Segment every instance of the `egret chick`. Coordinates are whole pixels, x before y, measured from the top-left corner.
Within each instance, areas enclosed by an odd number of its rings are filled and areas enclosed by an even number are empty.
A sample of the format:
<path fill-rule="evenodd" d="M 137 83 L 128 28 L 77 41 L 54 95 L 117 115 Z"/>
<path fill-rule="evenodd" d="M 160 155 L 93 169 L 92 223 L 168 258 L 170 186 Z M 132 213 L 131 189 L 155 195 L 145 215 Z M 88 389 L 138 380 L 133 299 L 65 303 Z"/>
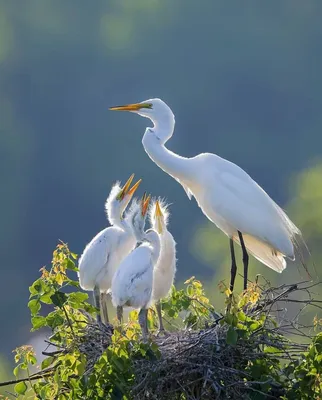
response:
<path fill-rule="evenodd" d="M 123 306 L 131 307 L 135 309 L 140 309 L 139 314 L 139 321 L 142 331 L 143 340 L 146 341 L 148 333 L 147 318 L 147 314 L 151 299 L 153 284 L 153 270 L 158 260 L 160 252 L 160 240 L 158 234 L 152 228 L 144 233 L 145 220 L 150 198 L 144 196 L 141 203 L 141 207 L 135 207 L 132 217 L 134 233 L 137 241 L 137 246 L 123 261 L 120 265 L 115 274 L 112 283 L 112 301 L 114 306 L 117 307 L 117 315 L 119 320 L 122 321 L 122 312 Z"/>
<path fill-rule="evenodd" d="M 149 211 L 149 216 L 151 227 L 158 232 L 161 245 L 159 259 L 154 269 L 153 278 L 153 285 L 152 298 L 155 303 L 159 321 L 159 333 L 165 332 L 162 319 L 161 306 L 160 300 L 167 297 L 173 284 L 176 271 L 176 243 L 172 235 L 167 228 L 169 216 L 168 206 L 161 199 L 157 199 L 152 205 Z"/>
<path fill-rule="evenodd" d="M 123 219 L 123 214 L 139 185 L 142 179 L 138 181 L 130 188 L 134 175 L 133 173 L 122 188 L 119 182 L 114 184 L 106 201 L 105 206 L 108 219 L 112 226 L 105 228 L 96 235 L 85 248 L 79 260 L 79 271 L 78 275 L 81 288 L 85 290 L 94 292 L 94 304 L 100 311 L 102 307 L 103 320 L 106 324 L 109 320 L 108 318 L 107 305 L 105 295 L 110 289 L 113 276 L 118 266 L 123 259 L 135 247 L 136 241 L 130 222 L 127 218 Z M 100 323 L 102 320 L 100 312 L 96 318 Z"/>

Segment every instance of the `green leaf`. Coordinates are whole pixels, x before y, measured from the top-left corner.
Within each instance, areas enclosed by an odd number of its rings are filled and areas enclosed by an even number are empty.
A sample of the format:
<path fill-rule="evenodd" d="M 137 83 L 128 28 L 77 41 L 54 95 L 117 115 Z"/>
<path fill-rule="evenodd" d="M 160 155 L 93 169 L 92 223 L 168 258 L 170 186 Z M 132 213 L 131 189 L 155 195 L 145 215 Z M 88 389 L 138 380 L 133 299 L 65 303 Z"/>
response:
<path fill-rule="evenodd" d="M 168 314 L 170 317 L 174 317 L 175 313 L 175 310 L 171 309 L 168 310 Z"/>
<path fill-rule="evenodd" d="M 239 321 L 244 321 L 246 320 L 246 316 L 244 312 L 241 311 L 237 313 L 237 318 L 238 316 Z"/>
<path fill-rule="evenodd" d="M 62 338 L 61 332 L 56 332 L 56 333 L 50 336 L 50 340 L 53 342 L 57 342 L 58 345 L 61 342 Z"/>
<path fill-rule="evenodd" d="M 97 313 L 97 308 L 88 303 L 85 303 L 83 306 L 85 311 L 93 315 L 96 315 Z"/>
<path fill-rule="evenodd" d="M 82 307 L 85 300 L 86 301 L 88 298 L 88 293 L 76 292 L 75 293 L 71 293 L 68 297 L 68 302 L 73 308 L 77 309 Z"/>
<path fill-rule="evenodd" d="M 189 298 L 185 298 L 183 299 L 182 300 L 181 305 L 184 310 L 187 310 L 189 307 L 191 303 L 191 300 Z"/>
<path fill-rule="evenodd" d="M 80 286 L 78 281 L 67 278 L 67 280 L 66 280 L 69 285 L 79 288 Z"/>
<path fill-rule="evenodd" d="M 230 326 L 227 332 L 226 341 L 226 343 L 233 346 L 236 345 L 238 339 L 238 335 L 234 328 L 231 326 Z"/>
<path fill-rule="evenodd" d="M 65 293 L 58 291 L 57 291 L 50 297 L 54 305 L 59 307 L 61 308 L 67 300 L 67 295 Z"/>
<path fill-rule="evenodd" d="M 24 369 L 26 368 L 23 368 L 24 364 L 25 363 L 21 363 L 19 364 L 14 368 L 13 372 L 16 377 L 18 377 L 19 373 L 19 370 Z"/>
<path fill-rule="evenodd" d="M 47 325 L 46 320 L 46 318 L 42 316 L 34 316 L 36 317 L 32 317 L 31 320 L 33 328 L 32 331 L 36 330 L 42 327 Z"/>
<path fill-rule="evenodd" d="M 44 294 L 40 297 L 40 301 L 46 304 L 52 304 L 51 296 L 55 293 L 54 290 L 50 290 L 49 292 Z"/>
<path fill-rule="evenodd" d="M 44 292 L 45 283 L 40 278 L 34 282 L 29 288 L 31 295 L 43 294 Z"/>
<path fill-rule="evenodd" d="M 20 382 L 15 385 L 14 390 L 17 394 L 22 395 L 24 395 L 27 390 L 27 386 L 25 382 Z"/>
<path fill-rule="evenodd" d="M 77 254 L 72 252 L 70 254 L 73 259 L 76 260 L 77 258 Z"/>
<path fill-rule="evenodd" d="M 50 356 L 50 357 L 45 358 L 42 362 L 41 365 L 41 369 L 43 369 L 47 368 L 54 362 L 55 358 Z"/>
<path fill-rule="evenodd" d="M 70 259 L 67 260 L 66 268 L 73 271 L 78 271 L 78 269 L 75 265 L 74 261 Z"/>
<path fill-rule="evenodd" d="M 255 331 L 256 330 L 260 327 L 260 322 L 259 324 L 256 320 L 256 322 L 252 323 L 249 328 L 251 331 Z"/>
<path fill-rule="evenodd" d="M 41 307 L 39 300 L 40 299 L 33 299 L 28 302 L 28 306 L 30 310 L 32 316 L 36 315 L 39 311 Z"/>
<path fill-rule="evenodd" d="M 64 318 L 60 315 L 58 311 L 54 311 L 50 313 L 49 313 L 47 317 L 46 318 L 47 325 L 53 329 L 63 324 L 64 322 Z"/>

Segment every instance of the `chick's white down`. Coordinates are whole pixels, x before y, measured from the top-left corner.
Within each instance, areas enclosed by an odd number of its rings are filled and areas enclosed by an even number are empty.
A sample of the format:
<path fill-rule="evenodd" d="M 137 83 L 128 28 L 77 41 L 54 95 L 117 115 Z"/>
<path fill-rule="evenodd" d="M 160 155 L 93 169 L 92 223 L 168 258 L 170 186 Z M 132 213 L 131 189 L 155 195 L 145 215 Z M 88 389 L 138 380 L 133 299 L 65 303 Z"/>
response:
<path fill-rule="evenodd" d="M 264 264 L 278 272 L 282 272 L 286 266 L 285 256 L 293 260 L 295 255 L 294 248 L 301 236 L 299 229 L 294 225 L 285 213 L 249 175 L 237 165 L 211 153 L 203 153 L 191 158 L 183 157 L 166 148 L 165 144 L 173 135 L 175 124 L 174 114 L 166 103 L 157 98 L 138 103 L 109 108 L 116 111 L 128 111 L 136 113 L 151 120 L 154 126 L 146 129 L 142 142 L 146 152 L 157 165 L 181 184 L 190 199 L 194 196 L 199 206 L 207 217 L 211 221 L 230 238 L 230 247 L 232 259 L 231 282 L 233 288 L 236 266 L 233 241 L 241 244 L 243 249 L 244 273 L 244 289 L 247 284 L 248 257 L 246 249 Z"/>
<path fill-rule="evenodd" d="M 118 181 L 113 187 L 107 199 L 105 206 L 108 219 L 113 226 L 108 227 L 99 232 L 86 246 L 79 260 L 79 280 L 81 289 L 94 291 L 96 287 L 100 293 L 106 293 L 110 290 L 113 276 L 119 264 L 130 251 L 135 247 L 136 241 L 133 231 L 130 225 L 131 221 L 127 214 L 123 220 L 122 215 L 132 197 L 134 192 L 130 194 L 126 193 L 123 199 L 119 200 L 116 198 L 122 189 Z M 98 307 L 97 295 L 94 294 L 95 305 Z"/>
<path fill-rule="evenodd" d="M 159 252 L 158 243 L 159 239 L 157 233 L 153 231 L 150 231 L 146 233 L 145 241 L 130 253 L 123 261 L 120 265 L 115 274 L 112 283 L 112 302 L 115 307 L 122 306 L 131 307 L 135 309 L 148 308 L 151 300 L 153 284 L 153 270 L 158 258 Z"/>
<path fill-rule="evenodd" d="M 144 233 L 144 227 L 146 215 L 142 213 L 141 207 L 137 204 L 132 207 L 133 215 L 132 217 L 134 233 L 138 244 L 136 248 L 122 261 L 113 278 L 112 285 L 112 301 L 114 306 L 119 310 L 124 306 L 140 309 L 139 320 L 142 330 L 143 338 L 146 338 L 147 330 L 146 317 L 147 319 L 147 310 L 150 305 L 153 285 L 153 270 L 158 260 L 160 252 L 160 240 L 158 234 L 152 229 Z M 118 314 L 120 320 L 122 314 Z"/>

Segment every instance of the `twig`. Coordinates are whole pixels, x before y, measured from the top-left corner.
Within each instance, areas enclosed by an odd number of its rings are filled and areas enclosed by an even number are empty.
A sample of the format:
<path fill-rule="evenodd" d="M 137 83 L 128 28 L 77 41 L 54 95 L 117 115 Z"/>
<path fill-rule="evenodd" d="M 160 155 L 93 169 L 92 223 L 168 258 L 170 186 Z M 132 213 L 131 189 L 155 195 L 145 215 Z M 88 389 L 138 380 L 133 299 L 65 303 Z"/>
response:
<path fill-rule="evenodd" d="M 46 377 L 50 375 L 54 371 L 49 371 L 51 372 L 42 373 L 38 373 L 38 375 L 32 375 L 29 377 L 13 380 L 6 381 L 4 382 L 0 382 L 0 387 L 6 386 L 23 382 L 40 379 Z"/>

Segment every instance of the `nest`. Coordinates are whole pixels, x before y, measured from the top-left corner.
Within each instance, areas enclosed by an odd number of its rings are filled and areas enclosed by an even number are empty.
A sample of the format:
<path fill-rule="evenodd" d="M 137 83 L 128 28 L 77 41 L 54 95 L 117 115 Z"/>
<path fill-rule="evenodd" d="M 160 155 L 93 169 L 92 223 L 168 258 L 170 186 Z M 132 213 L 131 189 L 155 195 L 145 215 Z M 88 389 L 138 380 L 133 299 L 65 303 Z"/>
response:
<path fill-rule="evenodd" d="M 111 344 L 112 340 L 111 340 L 114 330 L 113 326 L 110 324 L 106 325 L 101 323 L 98 323 L 88 315 L 86 316 L 91 320 L 87 325 L 84 331 L 84 335 L 77 338 L 73 346 L 77 347 L 81 353 L 86 355 L 87 365 L 86 364 L 85 376 L 89 376 L 92 371 L 95 364 L 100 357 L 110 344 Z"/>
<path fill-rule="evenodd" d="M 284 285 L 277 288 L 270 288 L 262 292 L 261 297 L 255 305 L 245 307 L 243 311 L 248 316 L 255 320 L 263 316 L 269 317 L 273 315 L 278 324 L 270 322 L 272 318 L 267 318 L 267 322 L 245 339 L 239 338 L 235 344 L 227 344 L 227 333 L 230 325 L 222 323 L 223 318 L 208 322 L 213 325 L 201 330 L 183 330 L 170 333 L 165 337 L 153 337 L 152 341 L 157 344 L 160 352 L 160 357 L 154 357 L 150 359 L 133 357 L 134 382 L 130 389 L 131 399 L 140 400 L 181 400 L 184 393 L 186 399 L 251 399 L 257 393 L 266 396 L 260 398 L 278 399 L 285 395 L 283 387 L 271 377 L 265 381 L 254 381 L 249 371 L 250 364 L 259 360 L 265 360 L 274 363 L 273 359 L 285 359 L 289 362 L 297 359 L 300 352 L 305 351 L 307 347 L 306 343 L 300 344 L 286 338 L 286 334 L 293 333 L 304 337 L 308 337 L 304 332 L 305 326 L 299 324 L 296 318 L 286 319 L 286 313 L 282 303 L 296 303 L 298 316 L 301 310 L 308 305 L 320 307 L 310 296 L 309 288 L 315 285 L 304 283 L 295 285 Z M 84 334 L 75 344 L 81 353 L 86 354 L 87 364 L 85 375 L 89 376 L 95 363 L 110 344 L 113 333 L 113 325 L 104 326 L 92 320 L 88 324 Z M 265 384 L 271 385 L 269 394 L 261 392 L 261 387 Z M 274 353 L 264 352 L 267 346 L 274 348 Z M 300 299 L 294 297 L 295 293 L 300 294 Z M 301 300 L 304 292 L 308 298 Z"/>
<path fill-rule="evenodd" d="M 150 362 L 145 359 L 135 362 L 135 377 L 136 383 L 132 389 L 133 399 L 153 399 L 157 400 L 168 399 L 181 399 L 181 393 L 185 394 L 187 399 L 241 399 L 247 393 L 260 390 L 255 388 L 263 382 L 252 382 L 246 384 L 244 379 L 251 377 L 245 372 L 248 362 L 258 360 L 261 356 L 259 348 L 263 345 L 274 345 L 285 351 L 285 343 L 268 341 L 266 336 L 259 334 L 254 336 L 251 341 L 240 341 L 234 346 L 226 344 L 227 326 L 217 326 L 197 332 L 190 332 L 184 331 L 172 334 L 162 342 L 158 341 L 161 357 L 157 362 Z M 276 394 L 283 395 L 282 388 L 276 383 L 272 383 L 276 388 Z M 262 353 L 263 358 L 268 356 Z"/>

